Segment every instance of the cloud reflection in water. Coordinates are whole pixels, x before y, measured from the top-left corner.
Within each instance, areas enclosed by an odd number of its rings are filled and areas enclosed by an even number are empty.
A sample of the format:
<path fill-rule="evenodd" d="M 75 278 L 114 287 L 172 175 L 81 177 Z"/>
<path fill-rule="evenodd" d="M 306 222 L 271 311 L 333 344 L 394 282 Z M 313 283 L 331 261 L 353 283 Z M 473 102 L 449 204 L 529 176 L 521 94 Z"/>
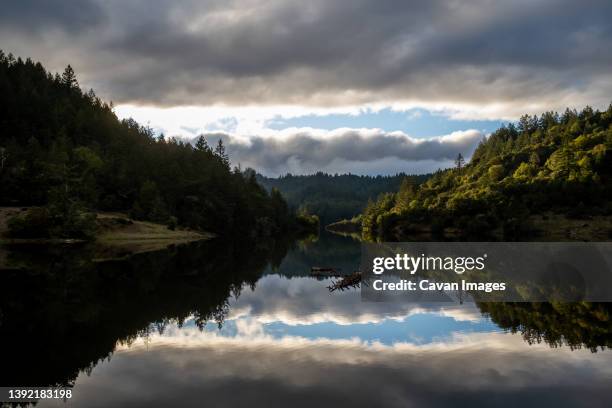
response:
<path fill-rule="evenodd" d="M 517 335 L 493 331 L 473 306 L 436 306 L 428 309 L 423 306 L 382 303 L 362 303 L 358 292 L 345 292 L 335 296 L 321 290 L 326 283 L 306 278 L 289 279 L 268 275 L 259 282 L 255 291 L 244 290 L 239 299 L 234 301 L 224 329 L 219 331 L 208 326 L 203 332 L 188 322 L 183 328 L 170 324 L 162 334 L 156 333 L 129 346 L 120 346 L 111 361 L 98 365 L 90 377 L 83 374 L 78 377 L 72 405 L 93 407 L 122 406 L 173 406 L 180 400 L 182 406 L 201 406 L 214 401 L 214 407 L 255 405 L 260 406 L 349 406 L 362 407 L 385 406 L 455 406 L 488 404 L 498 406 L 605 406 L 612 396 L 612 353 L 606 351 L 594 354 L 586 350 L 553 349 L 543 344 L 529 346 Z M 419 318 L 437 327 L 443 319 L 454 322 L 446 333 L 423 340 L 400 336 Z M 361 335 L 355 328 L 370 326 L 399 333 L 392 343 Z M 427 325 L 423 324 L 414 334 L 424 333 Z M 319 325 L 327 325 L 324 330 L 317 332 Z M 338 335 L 331 336 L 333 325 Z"/>

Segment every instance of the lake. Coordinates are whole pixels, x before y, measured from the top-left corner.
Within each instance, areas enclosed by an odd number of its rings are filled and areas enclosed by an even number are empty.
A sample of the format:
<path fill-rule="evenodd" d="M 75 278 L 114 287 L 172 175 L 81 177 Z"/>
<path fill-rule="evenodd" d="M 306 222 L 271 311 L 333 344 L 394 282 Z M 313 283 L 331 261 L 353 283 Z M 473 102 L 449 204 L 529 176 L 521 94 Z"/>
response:
<path fill-rule="evenodd" d="M 392 407 L 421 406 L 568 406 L 609 407 L 612 400 L 612 323 L 609 304 L 568 304 L 382 303 L 361 301 L 359 289 L 329 292 L 333 278 L 319 279 L 310 276 L 311 266 L 332 266 L 351 273 L 359 267 L 360 243 L 352 239 L 323 233 L 316 241 L 249 244 L 213 240 L 125 258 L 105 259 L 99 248 L 83 247 L 26 248 L 5 253 L 8 266 L 0 276 L 0 359 L 3 363 L 0 384 L 20 386 L 74 385 L 71 401 L 39 401 L 38 406 L 112 407 L 227 406 L 311 407 L 316 406 Z"/>

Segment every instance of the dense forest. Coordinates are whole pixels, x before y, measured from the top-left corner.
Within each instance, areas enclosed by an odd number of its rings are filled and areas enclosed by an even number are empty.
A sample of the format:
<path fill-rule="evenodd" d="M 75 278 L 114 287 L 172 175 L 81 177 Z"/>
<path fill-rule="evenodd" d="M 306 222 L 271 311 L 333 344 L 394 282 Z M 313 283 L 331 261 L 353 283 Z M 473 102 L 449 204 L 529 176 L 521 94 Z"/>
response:
<path fill-rule="evenodd" d="M 113 112 L 113 105 L 100 100 L 92 90 L 82 92 L 72 67 L 68 66 L 62 75 L 50 73 L 39 63 L 7 55 L 0 51 L 0 206 L 33 206 L 37 207 L 11 224 L 13 235 L 23 237 L 90 237 L 93 233 L 96 210 L 126 212 L 137 219 L 166 223 L 172 228 L 177 225 L 219 233 L 247 233 L 252 236 L 268 236 L 292 229 L 300 220 L 294 218 L 278 189 L 268 192 L 257 183 L 254 170 L 232 170 L 223 143 L 211 148 L 202 136 L 193 145 L 174 138 L 157 137 L 152 130 L 131 120 L 119 120 Z M 317 222 L 311 218 L 305 221 Z"/>
<path fill-rule="evenodd" d="M 288 174 L 275 179 L 257 175 L 258 180 L 269 192 L 275 188 L 279 190 L 287 200 L 289 205 L 307 213 L 316 214 L 324 225 L 343 219 L 349 219 L 361 213 L 364 209 L 369 199 L 374 199 L 382 193 L 397 191 L 401 182 L 407 175 L 402 173 L 391 176 L 362 176 L 350 174 L 334 175 L 319 172 L 311 175 L 296 175 Z M 428 175 L 410 176 L 417 184 L 427 179 Z"/>
<path fill-rule="evenodd" d="M 363 232 L 366 237 L 378 239 L 402 238 L 424 227 L 433 232 L 441 232 L 451 229 L 472 237 L 485 237 L 495 230 L 501 230 L 505 239 L 517 239 L 529 234 L 534 216 L 546 217 L 551 214 L 562 214 L 570 219 L 612 215 L 612 154 L 612 104 L 606 111 L 600 111 L 587 107 L 580 112 L 568 109 L 562 114 L 547 112 L 539 116 L 524 115 L 518 123 L 501 127 L 480 144 L 467 165 L 461 154 L 457 158 L 455 168 L 439 171 L 420 186 L 406 179 L 397 192 L 384 194 L 367 206 L 361 219 Z"/>

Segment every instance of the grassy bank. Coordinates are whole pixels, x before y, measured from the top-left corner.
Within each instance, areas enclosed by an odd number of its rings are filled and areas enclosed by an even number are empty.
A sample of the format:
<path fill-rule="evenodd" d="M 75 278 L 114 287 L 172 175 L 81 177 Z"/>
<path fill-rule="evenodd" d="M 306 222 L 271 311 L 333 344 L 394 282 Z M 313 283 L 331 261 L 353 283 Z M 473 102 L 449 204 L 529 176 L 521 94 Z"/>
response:
<path fill-rule="evenodd" d="M 184 229 L 169 229 L 167 226 L 150 222 L 133 220 L 124 214 L 118 213 L 96 213 L 96 230 L 95 241 L 96 245 L 119 249 L 123 252 L 141 252 L 162 249 L 170 245 L 175 245 L 210 238 L 213 234 Z M 18 216 L 29 210 L 25 207 L 0 207 L 0 244 L 63 244 L 82 243 L 84 240 L 57 238 L 13 238 L 9 236 L 9 219 Z"/>
<path fill-rule="evenodd" d="M 212 238 L 213 234 L 184 229 L 177 229 L 171 230 L 167 226 L 150 222 L 132 220 L 121 213 L 98 213 L 96 221 L 98 226 L 98 234 L 96 238 L 96 243 L 99 247 L 97 253 L 104 258 L 115 258 L 124 255 L 159 250 L 163 249 L 171 245 L 177 245 L 200 240 Z"/>

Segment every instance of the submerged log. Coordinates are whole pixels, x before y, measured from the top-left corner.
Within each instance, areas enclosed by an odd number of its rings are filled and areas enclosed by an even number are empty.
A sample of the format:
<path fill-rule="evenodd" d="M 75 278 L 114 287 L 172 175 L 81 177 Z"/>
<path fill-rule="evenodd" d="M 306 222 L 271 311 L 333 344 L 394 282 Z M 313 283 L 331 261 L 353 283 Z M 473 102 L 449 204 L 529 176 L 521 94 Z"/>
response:
<path fill-rule="evenodd" d="M 343 277 L 344 275 L 340 273 L 321 273 L 315 272 L 310 274 L 311 277 L 316 278 L 322 280 L 322 279 L 335 278 Z"/>
<path fill-rule="evenodd" d="M 311 272 L 314 273 L 320 273 L 331 272 L 336 273 L 341 270 L 341 268 L 325 267 L 311 267 Z"/>
<path fill-rule="evenodd" d="M 311 270 L 311 276 L 318 277 L 322 277 L 326 278 L 333 277 L 338 277 L 343 276 L 340 272 L 341 268 L 321 267 L 312 267 Z"/>

